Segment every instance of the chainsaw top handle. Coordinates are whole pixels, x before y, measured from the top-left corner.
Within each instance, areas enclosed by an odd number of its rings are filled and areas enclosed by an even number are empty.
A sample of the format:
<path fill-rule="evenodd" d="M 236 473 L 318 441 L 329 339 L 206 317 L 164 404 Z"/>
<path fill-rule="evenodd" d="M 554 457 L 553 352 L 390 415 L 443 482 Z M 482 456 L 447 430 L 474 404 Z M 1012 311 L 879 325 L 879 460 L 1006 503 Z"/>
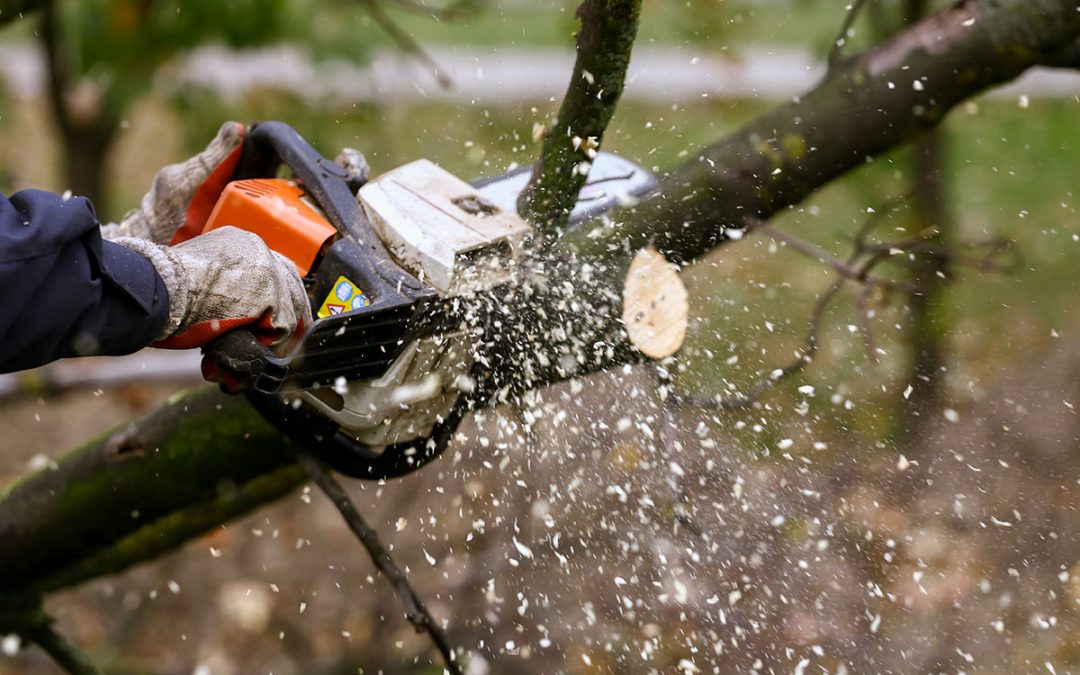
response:
<path fill-rule="evenodd" d="M 342 235 L 350 235 L 366 243 L 369 239 L 380 243 L 355 197 L 356 186 L 350 184 L 347 169 L 324 157 L 316 150 L 290 125 L 279 121 L 268 121 L 252 125 L 245 139 L 244 150 L 233 180 L 274 176 L 282 165 L 287 167 Z"/>

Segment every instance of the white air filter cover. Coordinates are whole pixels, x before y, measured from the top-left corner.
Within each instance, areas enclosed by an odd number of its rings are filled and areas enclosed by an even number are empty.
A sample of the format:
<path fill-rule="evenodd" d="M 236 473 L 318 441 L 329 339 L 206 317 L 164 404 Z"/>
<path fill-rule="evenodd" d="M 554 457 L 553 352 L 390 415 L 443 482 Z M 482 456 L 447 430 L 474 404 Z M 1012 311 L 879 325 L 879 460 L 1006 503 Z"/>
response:
<path fill-rule="evenodd" d="M 478 194 L 475 188 L 427 160 L 418 160 L 381 175 L 360 188 L 358 197 L 375 230 L 398 263 L 446 296 L 489 288 L 507 281 L 530 228 L 519 216 L 492 203 Z"/>

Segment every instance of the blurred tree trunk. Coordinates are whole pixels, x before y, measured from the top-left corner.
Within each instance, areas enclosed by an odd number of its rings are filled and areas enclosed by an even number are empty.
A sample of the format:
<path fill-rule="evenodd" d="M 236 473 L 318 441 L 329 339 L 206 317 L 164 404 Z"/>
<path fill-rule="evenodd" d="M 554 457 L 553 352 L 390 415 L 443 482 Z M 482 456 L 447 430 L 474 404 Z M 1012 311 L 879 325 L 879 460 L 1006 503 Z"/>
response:
<path fill-rule="evenodd" d="M 944 182 L 947 145 L 944 131 L 938 127 L 928 131 L 914 144 L 912 154 L 915 230 L 933 230 L 926 250 L 918 251 L 908 267 L 912 282 L 921 290 L 910 299 L 909 308 L 910 361 L 905 390 L 910 386 L 910 394 L 906 397 L 899 424 L 900 441 L 909 453 L 916 454 L 925 444 L 930 421 L 943 404 L 946 396 L 945 385 L 950 321 L 945 303 L 949 276 L 949 256 L 954 227 L 948 211 Z M 909 26 L 922 19 L 927 10 L 927 0 L 905 0 L 904 23 Z"/>
<path fill-rule="evenodd" d="M 105 187 L 105 165 L 109 150 L 116 136 L 118 125 L 113 121 L 99 117 L 88 122 L 70 126 L 61 125 L 60 129 L 63 143 L 64 171 L 64 188 L 69 189 L 75 194 L 89 198 L 100 218 L 108 218 L 109 213 Z"/>
<path fill-rule="evenodd" d="M 932 228 L 934 233 L 929 239 L 930 249 L 917 252 L 909 267 L 912 282 L 921 289 L 909 301 L 910 364 L 905 391 L 911 387 L 901 414 L 900 430 L 902 442 L 913 453 L 925 444 L 928 427 L 933 415 L 940 410 L 946 398 L 947 339 L 950 329 L 949 311 L 945 304 L 949 274 L 949 249 L 954 227 L 949 215 L 942 182 L 945 151 L 944 134 L 939 128 L 926 134 L 913 148 L 914 181 L 919 187 L 914 199 L 916 226 L 921 229 Z"/>
<path fill-rule="evenodd" d="M 48 97 L 62 145 L 63 188 L 90 199 L 100 217 L 105 217 L 108 212 L 105 187 L 105 163 L 108 152 L 119 130 L 120 118 L 109 103 L 106 88 L 75 77 L 64 48 L 64 37 L 59 14 L 58 0 L 49 0 L 42 5 L 42 25 L 38 34 L 47 60 Z"/>

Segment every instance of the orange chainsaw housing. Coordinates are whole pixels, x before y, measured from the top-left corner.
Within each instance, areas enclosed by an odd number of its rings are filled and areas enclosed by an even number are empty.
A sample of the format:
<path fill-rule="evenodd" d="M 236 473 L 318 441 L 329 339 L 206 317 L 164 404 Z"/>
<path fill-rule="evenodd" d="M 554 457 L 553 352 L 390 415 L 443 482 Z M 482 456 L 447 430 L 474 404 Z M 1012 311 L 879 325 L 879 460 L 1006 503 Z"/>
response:
<path fill-rule="evenodd" d="M 257 234 L 271 249 L 294 261 L 302 277 L 308 275 L 324 246 L 337 234 L 337 230 L 314 204 L 307 200 L 303 191 L 294 181 L 283 179 L 248 179 L 229 183 L 212 211 L 202 233 L 226 226 L 233 226 Z"/>

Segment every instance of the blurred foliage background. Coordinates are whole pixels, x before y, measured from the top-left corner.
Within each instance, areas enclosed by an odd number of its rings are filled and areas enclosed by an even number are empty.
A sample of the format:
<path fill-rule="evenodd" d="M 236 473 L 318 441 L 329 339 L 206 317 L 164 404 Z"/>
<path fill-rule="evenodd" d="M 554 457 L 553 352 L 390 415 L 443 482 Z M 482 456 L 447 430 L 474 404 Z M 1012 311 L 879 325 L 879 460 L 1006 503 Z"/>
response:
<path fill-rule="evenodd" d="M 619 384 L 603 375 L 572 403 L 608 422 L 609 433 L 576 438 L 554 429 L 493 453 L 514 460 L 493 471 L 468 441 L 462 462 L 396 484 L 355 487 L 389 533 L 402 518 L 420 526 L 389 537 L 459 641 L 485 659 L 476 672 L 642 672 L 643 664 L 669 671 L 688 657 L 701 666 L 790 669 L 806 654 L 831 671 L 958 669 L 976 673 L 1080 669 L 1074 581 L 1076 486 L 1077 289 L 1080 222 L 1076 209 L 1077 96 L 1072 92 L 984 97 L 953 112 L 934 142 L 940 203 L 931 226 L 949 231 L 941 245 L 960 255 L 966 243 L 1010 239 L 1021 257 L 1006 274 L 955 267 L 918 317 L 904 299 L 871 295 L 874 350 L 866 349 L 856 287 L 846 289 L 825 316 L 820 357 L 798 377 L 776 387 L 749 411 L 665 410 L 651 393 L 649 374 L 638 371 Z M 247 50 L 290 47 L 280 58 L 363 67 L 395 46 L 360 2 L 325 0 L 88 0 L 62 2 L 4 28 L 0 43 L 10 86 L 0 92 L 0 189 L 33 187 L 93 195 L 103 219 L 115 219 L 137 203 L 158 168 L 201 149 L 224 119 L 288 121 L 328 156 L 344 145 L 364 150 L 376 172 L 425 156 L 463 177 L 487 176 L 536 157 L 532 126 L 552 119 L 558 101 L 392 100 L 334 93 L 333 79 L 320 97 L 266 85 L 233 93 L 183 78 L 185 63 L 195 49 Z M 56 597 L 51 607 L 69 632 L 115 673 L 243 673 L 432 672 L 424 643 L 413 636 L 330 510 L 295 498 L 151 566 Z M 753 539 L 744 550 L 729 542 L 712 552 L 713 568 L 683 565 L 701 588 L 693 610 L 676 611 L 660 599 L 628 613 L 603 604 L 599 622 L 577 623 L 595 600 L 576 598 L 498 621 L 493 595 L 515 600 L 547 577 L 506 566 L 504 546 L 530 518 L 535 529 L 556 500 L 513 484 L 546 485 L 583 474 L 600 487 L 630 474 L 658 505 L 650 526 L 652 554 L 703 541 Z M 673 380 L 678 391 L 707 396 L 745 389 L 800 349 L 815 298 L 831 284 L 831 269 L 761 234 L 721 249 L 687 269 L 694 323 Z M 763 52 L 794 50 L 823 60 L 845 16 L 845 4 L 822 0 L 646 0 L 638 49 L 744 62 Z M 386 10 L 405 32 L 434 53 L 469 45 L 495 55 L 519 50 L 572 49 L 575 2 L 470 0 L 445 16 L 388 3 Z M 661 172 L 778 102 L 763 96 L 710 95 L 660 103 L 627 97 L 607 134 L 606 148 Z M 0 437 L 26 441 L 3 454 L 0 476 L 15 477 L 37 453 L 52 454 L 161 400 L 169 386 L 144 386 L 20 397 L 0 402 Z M 867 218 L 926 178 L 910 147 L 879 158 L 771 222 L 843 258 Z M 944 3 L 878 0 L 858 19 L 847 50 L 872 44 Z M 700 454 L 679 460 L 693 477 L 675 486 L 664 459 L 630 470 L 655 451 L 653 434 L 618 425 L 626 417 L 669 429 L 665 442 Z M 580 578 L 610 577 L 632 558 L 613 533 L 607 547 L 583 545 Z M 918 195 L 880 217 L 879 238 L 900 239 L 929 225 Z M 593 510 L 562 514 L 567 528 L 592 534 L 592 520 L 609 517 L 629 530 L 638 517 L 598 492 Z M 755 602 L 745 621 L 719 622 L 706 598 L 737 592 Z M 0 657 L 0 673 L 55 672 L 38 653 Z M 943 369 L 919 378 L 915 344 L 938 351 Z M 903 280 L 926 270 L 914 256 L 896 256 L 886 271 Z M 12 69 L 44 67 L 36 87 L 15 87 Z M 801 582 L 787 576 L 800 560 L 831 560 Z M 906 481 L 898 466 L 912 462 L 937 478 Z M 888 609 L 869 609 L 866 587 L 889 593 Z M 477 518 L 504 532 L 472 539 Z M 549 649 L 536 646 L 548 630 L 566 638 Z M 811 509 L 792 484 L 820 495 Z M 717 507 L 739 502 L 756 489 L 754 507 Z M 774 568 L 761 569 L 761 541 Z M 417 64 L 416 81 L 436 87 Z M 699 531 L 677 525 L 687 513 Z M 995 528 L 986 513 L 1012 524 Z M 812 544 L 839 541 L 828 553 Z"/>

